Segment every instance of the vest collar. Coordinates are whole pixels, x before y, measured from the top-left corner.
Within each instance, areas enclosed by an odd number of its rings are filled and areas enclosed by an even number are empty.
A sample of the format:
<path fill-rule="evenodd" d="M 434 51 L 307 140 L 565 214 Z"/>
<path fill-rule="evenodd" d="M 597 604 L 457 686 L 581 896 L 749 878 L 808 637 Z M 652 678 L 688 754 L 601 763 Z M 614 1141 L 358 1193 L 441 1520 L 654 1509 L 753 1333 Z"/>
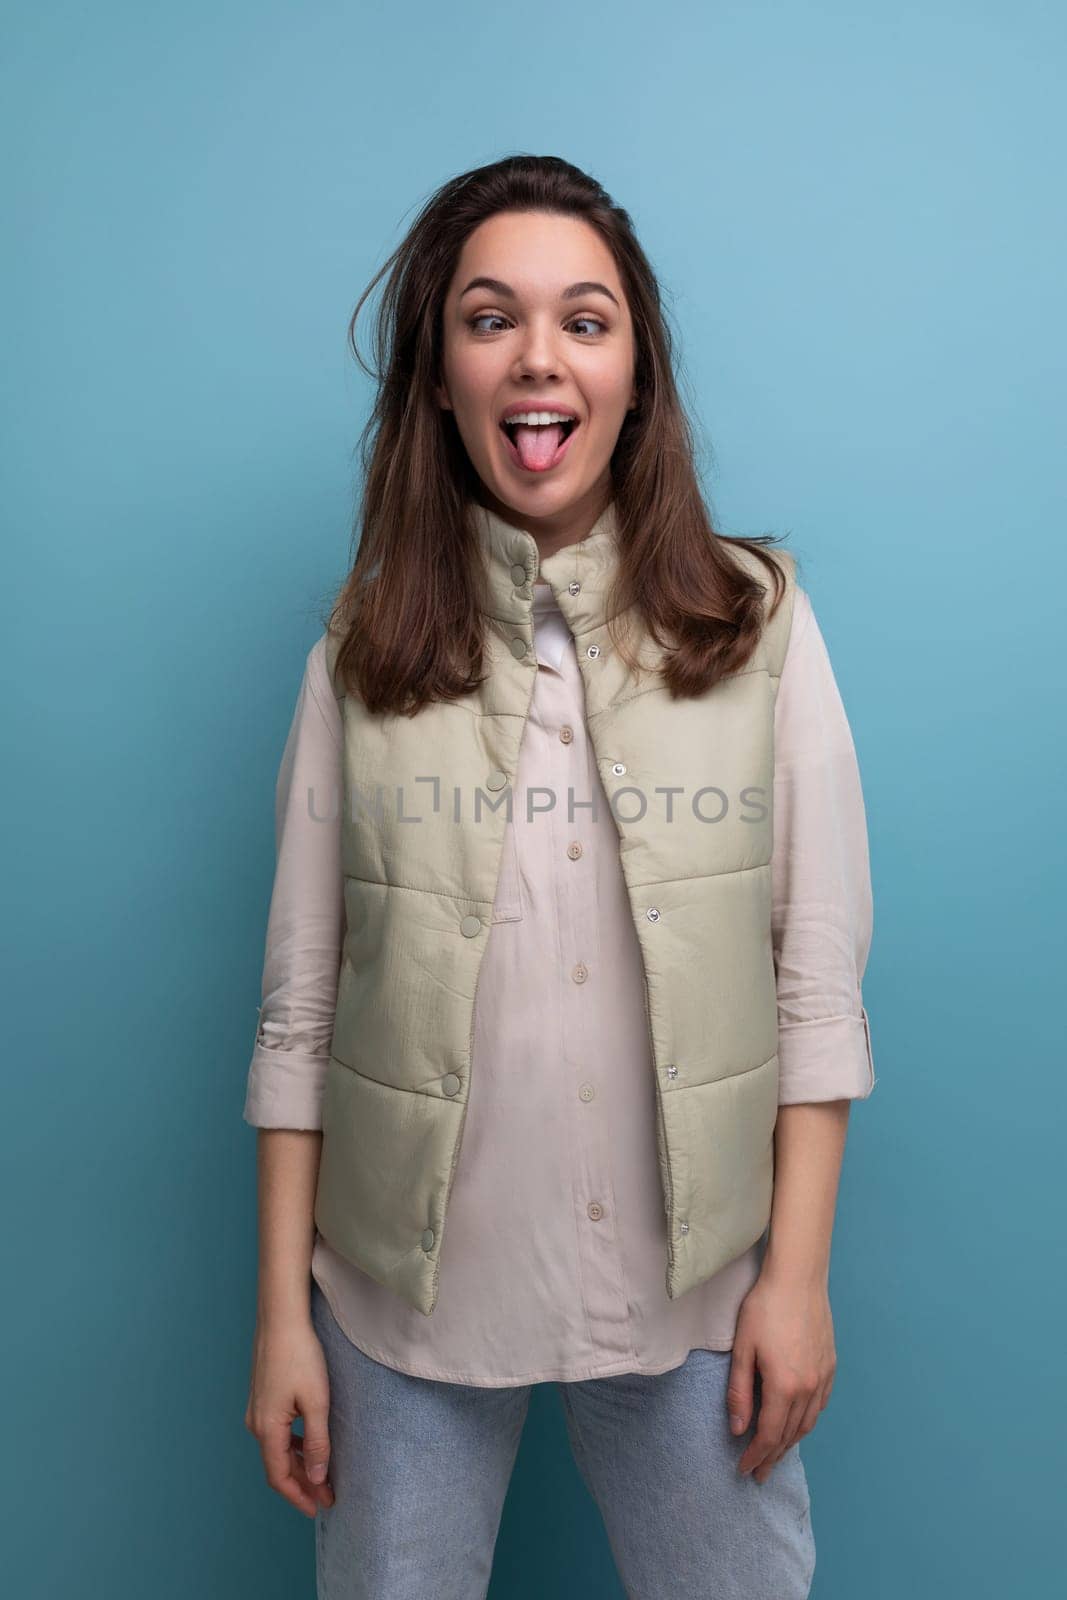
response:
<path fill-rule="evenodd" d="M 612 614 L 607 608 L 618 564 L 618 530 L 615 500 L 610 501 L 585 538 L 562 548 L 542 561 L 535 538 L 528 531 L 504 521 L 495 512 L 477 502 L 472 505 L 472 518 L 485 561 L 487 583 L 485 613 L 499 623 L 521 624 L 530 622 L 535 597 L 545 596 L 546 591 L 533 587 L 537 578 L 546 581 L 574 636 L 602 626 Z"/>

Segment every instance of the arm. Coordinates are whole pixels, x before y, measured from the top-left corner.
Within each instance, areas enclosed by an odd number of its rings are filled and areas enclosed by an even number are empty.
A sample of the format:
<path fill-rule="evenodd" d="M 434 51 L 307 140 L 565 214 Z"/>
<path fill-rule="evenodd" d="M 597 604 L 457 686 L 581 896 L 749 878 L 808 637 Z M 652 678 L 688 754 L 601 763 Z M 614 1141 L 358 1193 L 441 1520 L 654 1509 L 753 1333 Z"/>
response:
<path fill-rule="evenodd" d="M 775 1133 L 775 1174 L 769 1237 L 759 1279 L 741 1309 L 731 1378 L 730 1409 L 735 1434 L 751 1423 L 756 1368 L 760 1373 L 762 1392 L 758 1430 L 741 1459 L 740 1468 L 762 1482 L 785 1451 L 813 1428 L 830 1395 L 836 1364 L 828 1289 L 832 1229 L 851 1102 L 870 1095 L 875 1082 L 868 1021 L 860 990 L 872 936 L 873 912 L 865 812 L 854 743 L 822 636 L 806 593 L 799 588 L 775 714 L 774 856 L 772 917 L 779 1009 L 779 1110 Z"/>
<path fill-rule="evenodd" d="M 310 654 L 278 777 L 276 796 L 276 866 L 267 933 L 259 1024 L 247 1082 L 244 1119 L 257 1129 L 259 1264 L 256 1326 L 246 1427 L 258 1438 L 269 1484 L 307 1515 L 333 1503 L 332 1489 L 325 1480 L 329 1457 L 327 1373 L 310 1314 L 311 1262 L 315 1238 L 313 1213 L 322 1139 L 321 1103 L 330 1051 L 344 917 L 340 851 L 341 718 L 329 684 L 321 640 Z M 305 1420 L 302 1440 L 290 1428 L 297 1414 Z"/>
<path fill-rule="evenodd" d="M 315 1233 L 313 1211 L 322 1139 L 321 1132 L 262 1127 L 257 1136 L 258 1273 L 257 1322 L 261 1328 L 310 1321 L 310 1272 Z"/>
<path fill-rule="evenodd" d="M 770 1233 L 761 1275 L 826 1293 L 828 1286 L 832 1228 L 851 1105 L 849 1098 L 830 1101 L 780 1106 L 775 1133 L 775 1166 Z"/>

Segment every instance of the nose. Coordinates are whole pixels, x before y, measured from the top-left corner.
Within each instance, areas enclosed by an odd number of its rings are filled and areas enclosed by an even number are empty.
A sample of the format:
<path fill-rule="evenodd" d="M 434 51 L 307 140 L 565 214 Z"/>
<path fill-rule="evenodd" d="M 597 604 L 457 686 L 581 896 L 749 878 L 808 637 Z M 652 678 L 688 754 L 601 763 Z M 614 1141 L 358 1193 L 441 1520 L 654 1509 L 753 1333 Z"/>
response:
<path fill-rule="evenodd" d="M 563 370 L 563 362 L 558 343 L 558 332 L 551 320 L 534 318 L 528 321 L 517 359 L 517 375 L 521 377 L 525 375 L 540 381 L 550 377 L 558 377 Z"/>

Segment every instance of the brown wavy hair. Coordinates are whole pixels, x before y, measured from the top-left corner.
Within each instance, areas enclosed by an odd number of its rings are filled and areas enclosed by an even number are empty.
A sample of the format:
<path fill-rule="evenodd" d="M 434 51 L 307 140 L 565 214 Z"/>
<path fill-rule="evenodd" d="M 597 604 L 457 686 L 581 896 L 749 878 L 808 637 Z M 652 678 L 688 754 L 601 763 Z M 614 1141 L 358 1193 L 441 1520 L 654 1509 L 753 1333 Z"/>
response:
<path fill-rule="evenodd" d="M 348 691 L 357 693 L 369 711 L 414 714 L 426 704 L 470 694 L 484 678 L 481 555 L 469 512 L 472 502 L 484 503 L 484 491 L 462 443 L 452 412 L 439 408 L 432 390 L 440 380 L 443 305 L 463 244 L 479 224 L 501 211 L 540 211 L 581 219 L 597 230 L 615 259 L 634 325 L 637 407 L 626 415 L 610 464 L 621 559 L 608 611 L 640 618 L 665 656 L 660 673 L 673 698 L 698 695 L 745 665 L 786 590 L 770 534 L 741 539 L 716 533 L 698 486 L 690 426 L 677 391 L 671 334 L 663 313 L 659 286 L 629 217 L 591 176 L 556 156 L 514 155 L 450 179 L 426 201 L 405 237 L 362 293 L 348 326 L 348 341 L 359 365 L 378 382 L 377 398 L 358 445 L 365 492 L 352 536 L 356 546 L 352 568 L 333 603 L 327 625 L 341 636 L 336 672 Z M 362 359 L 355 336 L 358 317 L 368 296 L 387 274 L 376 323 L 373 368 Z M 749 548 L 769 568 L 775 593 L 765 616 L 765 587 L 730 553 L 733 546 Z M 608 628 L 626 660 L 635 661 L 613 618 Z"/>

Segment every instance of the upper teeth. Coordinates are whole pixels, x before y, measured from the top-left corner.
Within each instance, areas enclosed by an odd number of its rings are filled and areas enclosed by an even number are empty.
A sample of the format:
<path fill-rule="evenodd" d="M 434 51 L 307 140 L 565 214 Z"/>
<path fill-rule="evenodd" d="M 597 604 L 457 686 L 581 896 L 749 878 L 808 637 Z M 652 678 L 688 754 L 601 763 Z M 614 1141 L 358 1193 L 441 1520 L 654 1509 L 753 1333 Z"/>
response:
<path fill-rule="evenodd" d="M 517 424 L 534 425 L 548 425 L 554 423 L 563 423 L 576 420 L 572 415 L 553 411 L 532 411 L 524 413 L 516 413 L 506 417 L 505 422 L 509 425 Z"/>

